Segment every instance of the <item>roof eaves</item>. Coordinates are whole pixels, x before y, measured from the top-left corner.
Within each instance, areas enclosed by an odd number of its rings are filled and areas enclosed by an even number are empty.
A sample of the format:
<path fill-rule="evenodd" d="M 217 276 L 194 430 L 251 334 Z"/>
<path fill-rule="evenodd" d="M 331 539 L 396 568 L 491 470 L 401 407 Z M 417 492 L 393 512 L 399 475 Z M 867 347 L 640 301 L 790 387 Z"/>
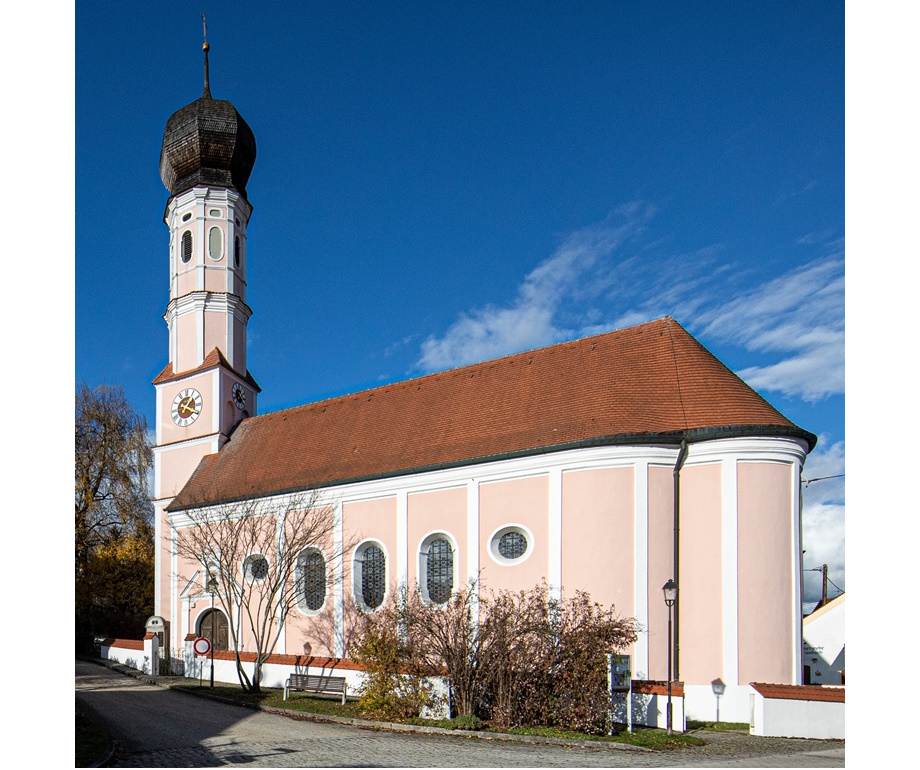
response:
<path fill-rule="evenodd" d="M 264 489 L 248 494 L 232 496 L 200 502 L 176 505 L 172 503 L 165 508 L 169 513 L 216 505 L 236 503 L 271 495 L 293 494 L 317 488 L 330 488 L 409 475 L 463 467 L 577 449 L 604 446 L 654 445 L 665 446 L 679 446 L 683 440 L 693 443 L 698 441 L 755 436 L 769 436 L 799 438 L 808 442 L 810 452 L 818 438 L 797 427 L 752 425 L 748 426 L 732 426 L 660 433 L 623 434 L 585 439 L 553 445 L 530 448 L 427 465 L 325 481 L 317 484 L 305 484 L 275 489 Z M 211 455 L 215 460 L 218 455 Z"/>

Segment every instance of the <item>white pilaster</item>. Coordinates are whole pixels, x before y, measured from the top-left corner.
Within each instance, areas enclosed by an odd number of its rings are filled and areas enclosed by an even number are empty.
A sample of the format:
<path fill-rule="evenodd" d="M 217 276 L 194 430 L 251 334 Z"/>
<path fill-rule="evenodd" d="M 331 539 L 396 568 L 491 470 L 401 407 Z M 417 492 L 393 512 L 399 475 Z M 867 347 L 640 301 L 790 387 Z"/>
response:
<path fill-rule="evenodd" d="M 634 598 L 635 616 L 637 627 L 646 631 L 639 634 L 634 646 L 635 654 L 633 664 L 633 678 L 647 678 L 649 670 L 649 640 L 647 631 L 649 627 L 648 586 L 648 507 L 649 461 L 639 458 L 634 465 L 634 536 L 635 590 Z"/>
<path fill-rule="evenodd" d="M 738 570 L 738 459 L 736 455 L 727 455 L 722 462 L 722 493 L 722 582 L 723 674 L 726 686 L 738 685 L 739 667 Z"/>
<path fill-rule="evenodd" d="M 547 578 L 550 598 L 560 599 L 562 586 L 562 469 L 558 466 L 550 469 L 548 479 L 548 553 Z"/>

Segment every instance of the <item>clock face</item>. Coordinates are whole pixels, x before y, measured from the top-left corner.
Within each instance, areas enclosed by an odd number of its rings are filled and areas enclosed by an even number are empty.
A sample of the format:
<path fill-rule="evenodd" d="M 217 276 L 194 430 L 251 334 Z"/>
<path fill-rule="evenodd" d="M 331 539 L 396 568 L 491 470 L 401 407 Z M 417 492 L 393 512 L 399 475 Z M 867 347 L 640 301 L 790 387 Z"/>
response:
<path fill-rule="evenodd" d="M 185 389 L 178 394 L 174 400 L 172 407 L 172 416 L 175 423 L 181 427 L 185 427 L 193 423 L 200 414 L 202 406 L 202 398 L 199 392 L 194 389 Z"/>
<path fill-rule="evenodd" d="M 241 410 L 245 408 L 246 402 L 246 394 L 242 387 L 239 383 L 234 383 L 232 390 L 232 399 L 237 408 Z"/>

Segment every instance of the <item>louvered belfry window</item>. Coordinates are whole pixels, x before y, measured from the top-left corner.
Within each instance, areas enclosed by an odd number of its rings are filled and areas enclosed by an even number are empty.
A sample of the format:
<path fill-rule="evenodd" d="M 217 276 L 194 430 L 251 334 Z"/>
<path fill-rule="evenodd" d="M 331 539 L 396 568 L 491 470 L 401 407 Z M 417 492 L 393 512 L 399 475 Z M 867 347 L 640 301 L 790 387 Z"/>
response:
<path fill-rule="evenodd" d="M 192 236 L 191 232 L 187 230 L 182 234 L 181 249 L 181 258 L 183 263 L 187 263 L 191 261 L 192 255 Z"/>
<path fill-rule="evenodd" d="M 429 545 L 427 555 L 426 578 L 426 586 L 429 598 L 434 604 L 442 604 L 448 601 L 451 595 L 453 587 L 453 552 L 449 541 L 444 538 L 438 538 Z"/>
<path fill-rule="evenodd" d="M 367 608 L 376 609 L 383 603 L 386 583 L 386 560 L 383 551 L 375 545 L 370 545 L 364 550 L 362 558 L 361 577 L 362 599 Z"/>
<path fill-rule="evenodd" d="M 318 611 L 323 605 L 326 594 L 326 567 L 324 557 L 320 551 L 312 549 L 300 557 L 301 584 L 304 604 L 310 611 Z"/>

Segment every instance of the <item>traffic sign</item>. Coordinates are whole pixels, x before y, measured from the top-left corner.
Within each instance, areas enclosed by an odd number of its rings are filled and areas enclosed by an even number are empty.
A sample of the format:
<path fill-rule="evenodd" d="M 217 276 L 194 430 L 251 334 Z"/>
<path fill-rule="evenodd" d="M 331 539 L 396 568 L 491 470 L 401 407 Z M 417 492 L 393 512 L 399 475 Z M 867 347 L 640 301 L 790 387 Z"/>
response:
<path fill-rule="evenodd" d="M 211 644 L 207 638 L 203 637 L 197 637 L 193 643 L 193 648 L 195 653 L 200 656 L 205 656 L 210 652 Z"/>

